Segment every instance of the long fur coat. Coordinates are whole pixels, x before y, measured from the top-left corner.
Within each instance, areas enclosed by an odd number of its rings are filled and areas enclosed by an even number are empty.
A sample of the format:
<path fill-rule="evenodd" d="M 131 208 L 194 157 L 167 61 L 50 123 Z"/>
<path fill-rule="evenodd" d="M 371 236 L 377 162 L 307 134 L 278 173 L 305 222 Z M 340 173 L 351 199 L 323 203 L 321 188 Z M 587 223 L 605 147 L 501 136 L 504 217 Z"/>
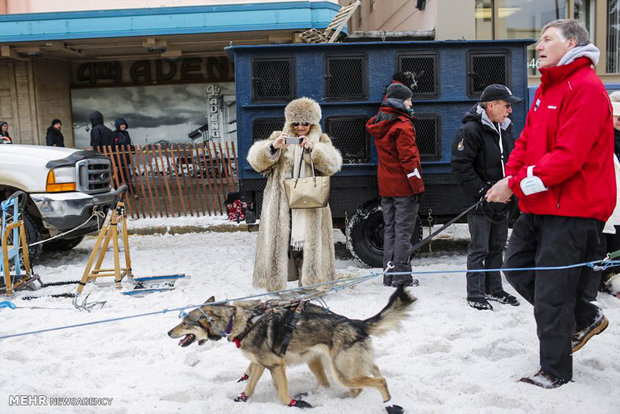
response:
<path fill-rule="evenodd" d="M 293 169 L 294 148 L 290 146 L 279 149 L 272 155 L 269 146 L 283 131 L 274 131 L 268 139 L 256 142 L 249 150 L 247 160 L 256 171 L 269 176 L 264 192 L 253 278 L 253 286 L 271 291 L 284 289 L 288 278 L 289 264 L 288 252 L 290 241 L 290 212 L 284 187 L 284 180 L 291 177 Z M 335 258 L 331 212 L 328 204 L 326 208 L 309 209 L 306 227 L 302 270 L 299 276 L 301 286 L 334 280 L 335 275 Z M 330 176 L 339 171 L 342 165 L 341 153 L 333 146 L 329 137 L 323 133 L 319 125 L 312 125 L 307 137 L 314 145 L 311 155 L 317 174 Z M 291 136 L 296 136 L 293 129 L 288 122 L 283 130 Z M 309 155 L 305 153 L 303 162 L 310 163 Z"/>

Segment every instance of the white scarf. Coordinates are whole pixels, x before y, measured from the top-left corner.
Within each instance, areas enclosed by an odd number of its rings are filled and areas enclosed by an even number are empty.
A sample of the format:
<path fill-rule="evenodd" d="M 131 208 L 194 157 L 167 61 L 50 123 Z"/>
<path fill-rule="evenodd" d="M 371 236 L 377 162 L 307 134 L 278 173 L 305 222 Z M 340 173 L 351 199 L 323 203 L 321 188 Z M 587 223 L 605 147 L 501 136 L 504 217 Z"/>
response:
<path fill-rule="evenodd" d="M 295 250 L 299 251 L 303 249 L 305 240 L 305 233 L 309 210 L 307 209 L 291 209 L 291 231 L 290 244 L 293 248 Z M 305 150 L 297 144 L 294 148 L 293 173 L 292 177 L 295 178 L 299 175 L 300 178 L 311 176 L 312 172 L 310 165 L 305 162 L 301 162 L 301 172 L 300 169 L 300 162 Z"/>

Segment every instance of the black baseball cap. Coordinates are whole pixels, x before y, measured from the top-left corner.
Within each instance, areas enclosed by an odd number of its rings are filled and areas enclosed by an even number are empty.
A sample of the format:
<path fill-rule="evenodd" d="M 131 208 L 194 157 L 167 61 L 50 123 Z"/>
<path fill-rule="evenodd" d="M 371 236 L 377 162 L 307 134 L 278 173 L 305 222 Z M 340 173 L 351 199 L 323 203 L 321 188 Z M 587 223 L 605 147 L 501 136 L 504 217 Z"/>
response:
<path fill-rule="evenodd" d="M 482 102 L 488 102 L 496 100 L 504 100 L 504 101 L 512 104 L 517 103 L 522 101 L 522 99 L 514 96 L 509 88 L 503 85 L 499 84 L 491 84 L 484 89 L 481 95 L 480 100 Z"/>

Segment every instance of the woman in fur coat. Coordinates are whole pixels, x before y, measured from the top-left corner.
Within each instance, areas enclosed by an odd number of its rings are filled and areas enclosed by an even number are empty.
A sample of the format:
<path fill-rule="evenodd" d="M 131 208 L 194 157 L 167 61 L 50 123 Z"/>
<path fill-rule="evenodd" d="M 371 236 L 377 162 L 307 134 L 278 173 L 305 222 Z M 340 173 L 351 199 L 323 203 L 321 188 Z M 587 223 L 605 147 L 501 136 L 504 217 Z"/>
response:
<path fill-rule="evenodd" d="M 327 135 L 322 132 L 320 125 L 321 109 L 316 101 L 306 97 L 292 100 L 285 108 L 285 124 L 282 131 L 274 131 L 268 139 L 254 143 L 248 153 L 248 162 L 257 172 L 269 176 L 264 192 L 253 280 L 253 286 L 271 291 L 285 289 L 287 280 L 299 280 L 299 285 L 304 286 L 333 280 L 335 276 L 335 258 L 331 212 L 329 207 L 310 209 L 289 209 L 283 181 L 296 175 L 300 169 L 300 177 L 312 175 L 311 160 L 317 175 L 330 176 L 339 171 L 342 165 L 342 157 Z M 294 139 L 300 139 L 300 143 L 294 143 Z"/>

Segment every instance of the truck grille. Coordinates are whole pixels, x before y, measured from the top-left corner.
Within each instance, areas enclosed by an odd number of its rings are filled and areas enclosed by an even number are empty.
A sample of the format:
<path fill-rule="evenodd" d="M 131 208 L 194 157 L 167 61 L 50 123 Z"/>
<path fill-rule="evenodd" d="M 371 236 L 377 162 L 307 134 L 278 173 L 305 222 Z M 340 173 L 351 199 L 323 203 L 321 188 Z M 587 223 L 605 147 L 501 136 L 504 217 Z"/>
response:
<path fill-rule="evenodd" d="M 77 185 L 78 189 L 88 194 L 92 194 L 110 191 L 111 173 L 110 160 L 98 158 L 96 159 L 87 159 L 76 162 L 78 180 Z"/>

